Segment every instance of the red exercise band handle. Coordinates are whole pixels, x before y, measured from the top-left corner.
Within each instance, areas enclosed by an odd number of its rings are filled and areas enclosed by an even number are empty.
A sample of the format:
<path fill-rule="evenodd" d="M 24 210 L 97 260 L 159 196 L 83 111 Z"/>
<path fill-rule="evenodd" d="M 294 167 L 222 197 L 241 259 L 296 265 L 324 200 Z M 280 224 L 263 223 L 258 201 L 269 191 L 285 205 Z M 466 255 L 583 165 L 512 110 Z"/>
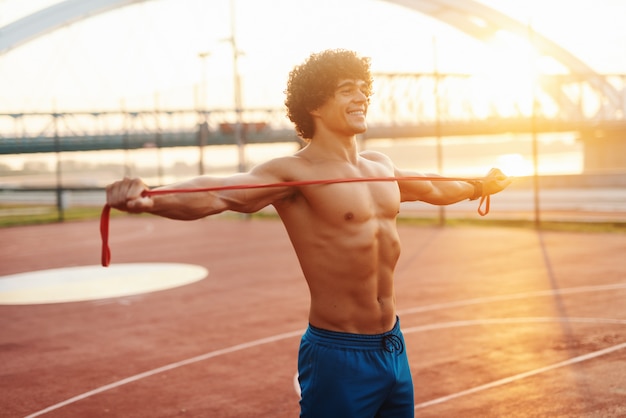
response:
<path fill-rule="evenodd" d="M 103 267 L 108 267 L 110 263 L 111 255 L 110 249 L 108 244 L 109 234 L 109 222 L 111 206 L 105 203 L 100 218 L 100 231 L 102 243 L 101 256 L 101 263 Z"/>
<path fill-rule="evenodd" d="M 178 189 L 145 190 L 141 195 L 144 197 L 176 193 L 188 193 L 218 191 L 283 187 L 293 187 L 315 185 L 322 185 L 342 183 L 364 182 L 418 181 L 480 181 L 485 180 L 480 178 L 470 179 L 462 178 L 431 176 L 408 176 L 406 177 L 377 177 L 355 178 L 299 181 L 290 181 L 267 184 L 235 185 L 221 186 L 202 188 Z M 109 231 L 110 205 L 105 204 L 102 211 L 100 219 L 100 231 L 102 242 L 101 263 L 104 268 L 110 265 L 111 255 L 110 249 L 108 244 L 109 236 Z M 489 213 L 490 207 L 490 195 L 482 194 L 478 208 L 478 212 L 482 217 Z M 484 203 L 486 208 L 482 208 Z"/>

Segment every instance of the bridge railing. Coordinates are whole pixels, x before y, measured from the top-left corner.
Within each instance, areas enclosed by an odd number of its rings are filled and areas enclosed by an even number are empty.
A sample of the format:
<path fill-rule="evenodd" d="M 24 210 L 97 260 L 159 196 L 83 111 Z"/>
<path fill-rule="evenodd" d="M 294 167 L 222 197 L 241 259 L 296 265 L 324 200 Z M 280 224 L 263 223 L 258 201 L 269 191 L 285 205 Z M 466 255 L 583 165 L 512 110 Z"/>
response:
<path fill-rule="evenodd" d="M 491 119 L 524 118 L 537 117 L 569 121 L 605 120 L 624 120 L 626 116 L 626 74 L 570 74 L 540 75 L 536 79 L 520 80 L 504 75 L 495 80 L 490 75 L 448 74 L 429 73 L 419 74 L 377 74 L 375 81 L 375 91 L 369 116 L 372 123 L 413 123 L 417 120 L 427 123 L 437 120 L 451 122 L 481 121 Z"/>
<path fill-rule="evenodd" d="M 493 133 L 503 130 L 529 130 L 531 118 L 544 126 L 540 129 L 564 130 L 600 122 L 624 122 L 626 118 L 626 75 L 615 74 L 602 76 L 578 74 L 542 76 L 528 85 L 504 78 L 494 81 L 483 75 L 449 74 L 412 74 L 376 74 L 368 117 L 369 137 L 396 137 Z M 297 140 L 291 123 L 286 117 L 284 107 L 242 110 L 239 114 L 231 109 L 163 109 L 10 113 L 0 113 L 0 154 L 53 151 L 99 149 L 119 149 L 152 146 L 184 146 L 235 143 L 231 127 L 239 121 L 243 121 L 248 142 L 280 142 Z M 201 127 L 206 130 L 204 138 Z"/>
<path fill-rule="evenodd" d="M 197 131 L 197 127 L 203 123 L 207 123 L 210 130 L 215 131 L 225 126 L 237 123 L 237 112 L 229 109 L 156 109 L 152 110 L 139 110 L 127 111 L 123 110 L 89 111 L 41 112 L 0 113 L 0 138 L 38 138 L 55 135 L 70 136 L 91 136 L 102 134 L 133 132 L 155 133 L 167 131 Z M 269 126 L 280 128 L 285 128 L 289 126 L 289 122 L 284 115 L 284 109 L 249 109 L 241 111 L 242 119 L 248 123 L 263 123 Z"/>

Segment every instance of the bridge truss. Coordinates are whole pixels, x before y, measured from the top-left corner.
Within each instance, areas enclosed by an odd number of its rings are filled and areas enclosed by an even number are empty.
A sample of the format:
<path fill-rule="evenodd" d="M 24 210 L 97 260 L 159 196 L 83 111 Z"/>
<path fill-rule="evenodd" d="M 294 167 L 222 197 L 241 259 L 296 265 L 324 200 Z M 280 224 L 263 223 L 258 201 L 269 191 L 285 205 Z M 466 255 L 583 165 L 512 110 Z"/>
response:
<path fill-rule="evenodd" d="M 591 85 L 588 74 L 542 76 L 534 86 L 529 86 L 527 95 L 507 96 L 507 85 L 495 83 L 485 76 L 460 74 L 375 74 L 374 89 L 368 116 L 369 128 L 367 136 L 371 138 L 411 138 L 441 135 L 475 135 L 514 132 L 530 132 L 534 129 L 539 132 L 574 131 L 589 127 L 626 124 L 626 75 L 593 75 L 594 79 L 600 77 L 618 93 L 621 101 L 610 100 Z M 101 110 L 74 112 L 70 111 L 43 113 L 0 113 L 0 154 L 158 147 L 235 144 L 234 127 L 239 121 L 237 112 L 231 109 L 147 109 L 141 110 Z M 245 142 L 252 143 L 298 141 L 292 126 L 281 108 L 247 109 L 241 111 Z"/>
<path fill-rule="evenodd" d="M 590 67 L 557 44 L 537 33 L 532 33 L 533 45 L 541 55 L 551 57 L 570 71 L 567 75 L 543 75 L 522 87 L 519 80 L 500 77 L 495 80 L 486 75 L 447 74 L 378 74 L 369 114 L 369 137 L 386 138 L 482 134 L 512 132 L 577 130 L 586 127 L 602 125 L 623 125 L 626 113 L 626 75 L 598 75 Z M 74 150 L 176 146 L 183 145 L 235 143 L 232 125 L 243 120 L 246 142 L 272 142 L 297 140 L 283 109 L 246 109 L 239 113 L 226 109 L 153 109 L 149 110 L 96 110 L 83 112 L 23 113 L 0 114 L 0 154 Z M 487 41 L 502 29 L 525 38 L 530 34 L 527 25 L 474 0 L 385 0 L 432 17 L 453 27 L 478 40 Z M 64 0 L 0 28 L 0 55 L 31 40 L 67 25 L 112 10 L 148 0 Z"/>

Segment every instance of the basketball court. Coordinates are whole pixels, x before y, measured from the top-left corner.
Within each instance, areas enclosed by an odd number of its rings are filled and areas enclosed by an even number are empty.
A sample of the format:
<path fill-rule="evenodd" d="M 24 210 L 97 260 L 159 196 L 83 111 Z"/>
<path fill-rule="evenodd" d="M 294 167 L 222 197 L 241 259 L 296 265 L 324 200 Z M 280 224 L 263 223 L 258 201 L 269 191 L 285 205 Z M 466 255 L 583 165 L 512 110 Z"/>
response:
<path fill-rule="evenodd" d="M 111 267 L 100 267 L 100 240 L 97 220 L 1 229 L 0 260 L 0 385 L 1 417 L 298 417 L 296 366 L 299 339 L 307 324 L 308 292 L 288 237 L 279 221 L 225 216 L 191 222 L 172 221 L 148 216 L 120 216 L 111 220 Z M 398 307 L 414 379 L 416 417 L 620 417 L 626 414 L 626 234 L 551 232 L 499 227 L 420 227 L 399 223 L 403 248 L 395 280 Z"/>

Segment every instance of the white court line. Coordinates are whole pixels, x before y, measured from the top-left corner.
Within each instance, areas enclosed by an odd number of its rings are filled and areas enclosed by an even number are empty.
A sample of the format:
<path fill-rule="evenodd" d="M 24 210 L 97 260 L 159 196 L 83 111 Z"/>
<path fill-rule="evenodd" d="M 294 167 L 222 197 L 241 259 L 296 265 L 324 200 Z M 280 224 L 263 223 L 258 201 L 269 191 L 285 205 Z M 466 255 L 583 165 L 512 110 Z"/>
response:
<path fill-rule="evenodd" d="M 603 291 L 619 289 L 626 289 L 626 283 L 619 283 L 615 284 L 592 286 L 586 286 L 570 288 L 556 289 L 510 294 L 499 295 L 441 303 L 421 306 L 397 311 L 400 316 L 417 313 L 463 306 L 511 300 L 525 299 L 535 297 L 562 295 L 599 291 Z"/>
<path fill-rule="evenodd" d="M 506 384 L 532 376 L 566 366 L 595 358 L 626 348 L 626 343 L 622 343 L 617 345 L 583 355 L 572 358 L 568 360 L 551 365 L 515 375 L 459 392 L 415 405 L 415 410 L 442 403 L 467 395 L 472 394 Z"/>
<path fill-rule="evenodd" d="M 305 330 L 298 330 L 244 343 L 227 348 L 215 351 L 170 364 L 129 377 L 78 395 L 29 415 L 24 418 L 33 418 L 95 395 L 166 371 L 222 355 L 297 336 L 302 335 Z M 536 296 L 548 296 L 556 294 L 569 294 L 626 288 L 626 284 L 619 283 L 611 285 L 591 286 L 514 294 L 471 299 L 431 305 L 398 311 L 399 316 L 439 309 L 503 300 L 521 299 Z M 436 329 L 431 326 L 408 328 L 414 332 L 420 332 L 417 330 Z M 404 329 L 402 333 L 407 333 Z"/>
<path fill-rule="evenodd" d="M 540 317 L 518 317 L 514 318 L 492 318 L 476 320 L 454 321 L 444 323 L 432 324 L 407 328 L 402 330 L 403 335 L 447 328 L 482 325 L 507 324 L 548 323 L 561 322 L 576 323 L 611 324 L 626 325 L 626 319 L 588 318 L 562 318 Z M 613 347 L 571 359 L 555 365 L 542 368 L 520 374 L 481 386 L 420 404 L 415 406 L 415 409 L 422 408 L 435 404 L 440 403 L 462 396 L 501 385 L 533 375 L 537 374 L 570 364 L 582 361 L 624 348 L 626 343 Z M 293 380 L 293 385 L 297 395 L 300 396 L 301 392 L 298 379 L 298 373 L 296 373 Z"/>
<path fill-rule="evenodd" d="M 448 328 L 478 325 L 508 324 L 513 323 L 519 324 L 528 323 L 550 323 L 554 322 L 608 324 L 626 325 L 626 319 L 594 318 L 561 318 L 539 317 L 519 317 L 515 318 L 492 318 L 476 320 L 454 321 L 436 324 L 431 324 L 403 329 L 403 334 Z M 442 403 L 461 397 L 506 384 L 532 376 L 604 355 L 626 348 L 626 343 L 622 343 L 617 345 L 576 357 L 548 366 L 525 372 L 472 388 L 442 397 L 415 405 L 415 410 Z"/>
<path fill-rule="evenodd" d="M 448 322 L 424 325 L 402 329 L 402 333 L 405 334 L 450 328 L 480 325 L 511 324 L 540 323 L 582 323 L 603 324 L 626 325 L 626 319 L 596 318 L 584 318 L 568 317 L 564 318 L 554 317 L 513 317 L 511 318 L 490 318 L 471 320 L 452 321 Z"/>
<path fill-rule="evenodd" d="M 227 348 L 218 350 L 177 362 L 173 363 L 135 375 L 81 394 L 36 412 L 26 417 L 27 418 L 36 417 L 60 408 L 89 397 L 118 387 L 133 382 L 170 370 L 215 357 L 258 346 L 301 335 L 303 334 L 304 330 L 300 330 L 281 334 L 244 343 Z"/>

